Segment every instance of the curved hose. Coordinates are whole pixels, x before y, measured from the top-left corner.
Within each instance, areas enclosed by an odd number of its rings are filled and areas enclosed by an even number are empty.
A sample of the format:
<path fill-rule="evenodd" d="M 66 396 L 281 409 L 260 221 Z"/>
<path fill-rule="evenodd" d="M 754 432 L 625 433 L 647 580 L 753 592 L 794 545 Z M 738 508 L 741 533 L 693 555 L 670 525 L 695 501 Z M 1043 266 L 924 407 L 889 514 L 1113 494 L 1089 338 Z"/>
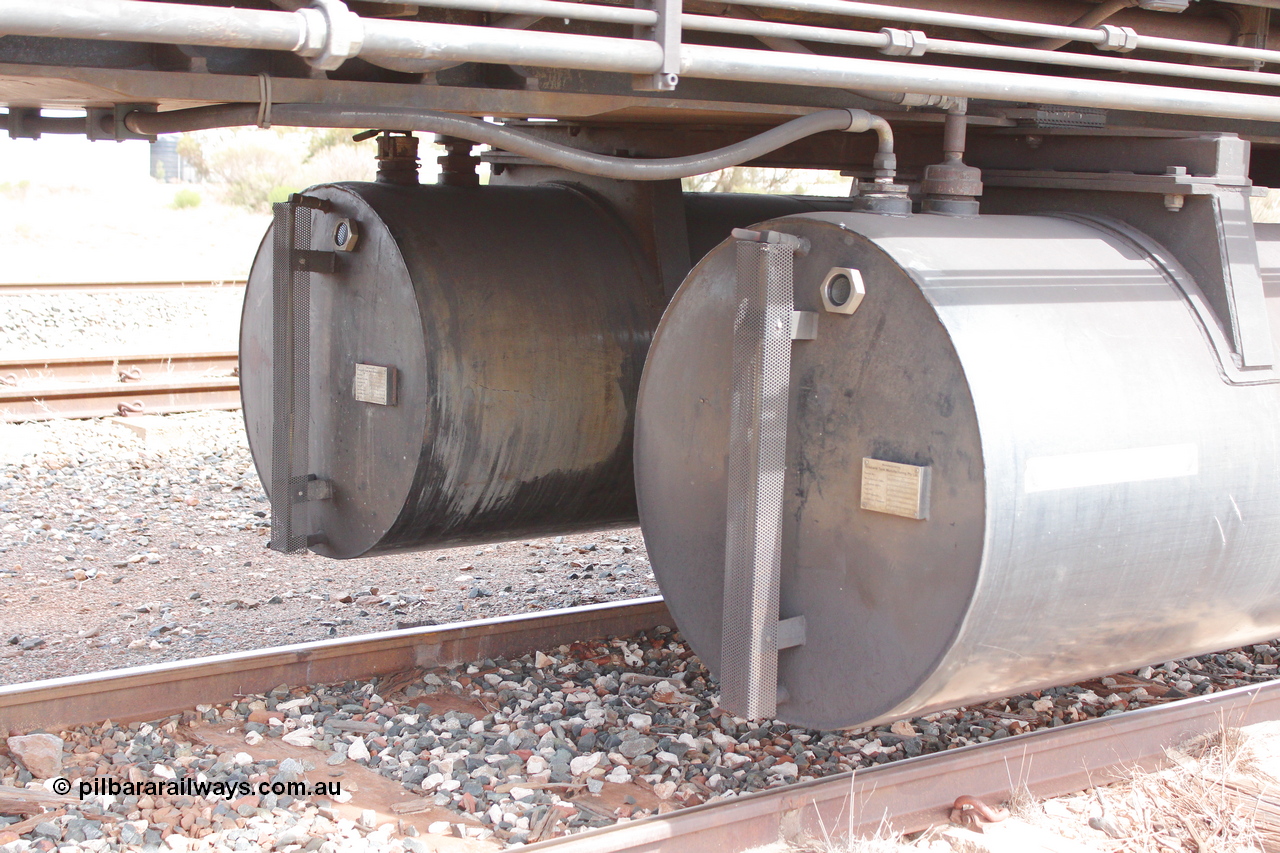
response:
<path fill-rule="evenodd" d="M 666 180 L 687 177 L 734 166 L 755 159 L 795 141 L 824 131 L 877 132 L 881 151 L 892 150 L 892 132 L 883 118 L 858 109 L 829 109 L 805 115 L 743 141 L 710 152 L 682 157 L 647 160 L 601 155 L 546 141 L 516 130 L 470 117 L 424 110 L 351 108 L 309 104 L 275 104 L 272 108 L 271 124 L 281 126 L 349 128 L 383 128 L 444 134 L 486 144 L 554 166 L 594 176 L 627 180 Z M 137 133 L 148 135 L 257 124 L 258 104 L 227 104 L 156 113 L 130 112 L 125 118 L 126 127 Z"/>

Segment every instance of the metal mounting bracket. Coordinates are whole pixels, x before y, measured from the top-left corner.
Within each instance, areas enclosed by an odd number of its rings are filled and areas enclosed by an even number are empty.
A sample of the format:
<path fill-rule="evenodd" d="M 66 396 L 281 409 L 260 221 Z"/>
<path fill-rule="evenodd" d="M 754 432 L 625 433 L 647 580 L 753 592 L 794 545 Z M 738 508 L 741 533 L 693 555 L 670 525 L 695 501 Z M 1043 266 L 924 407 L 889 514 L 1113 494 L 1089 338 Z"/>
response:
<path fill-rule="evenodd" d="M 655 41 L 662 49 L 663 58 L 661 68 L 653 75 L 634 75 L 633 88 L 639 91 L 673 91 L 677 87 L 681 70 L 682 0 L 638 0 L 637 7 L 655 10 L 658 21 L 652 26 L 636 26 L 635 37 Z"/>
<path fill-rule="evenodd" d="M 1182 265 L 1202 290 L 1204 319 L 1220 329 L 1228 350 L 1219 353 L 1225 380 L 1237 384 L 1276 381 L 1275 335 L 1263 290 L 1249 200 L 1254 191 L 1248 176 L 1250 143 L 1232 134 L 1206 134 L 1194 137 L 1153 138 L 1136 147 L 1123 140 L 1079 136 L 1061 142 L 1047 137 L 1037 150 L 1003 140 L 984 148 L 982 156 L 998 168 L 984 168 L 985 203 L 989 212 L 1078 214 L 1116 219 L 1151 237 Z M 1003 193 L 1004 187 L 1035 192 Z"/>
<path fill-rule="evenodd" d="M 286 553 L 300 551 L 317 540 L 315 531 L 308 529 L 306 502 L 325 499 L 332 494 L 331 484 L 309 473 L 310 357 L 310 270 L 298 260 L 309 255 L 312 242 L 312 209 L 323 209 L 330 204 L 322 200 L 295 194 L 287 201 L 273 204 L 272 377 L 271 532 L 269 548 Z"/>

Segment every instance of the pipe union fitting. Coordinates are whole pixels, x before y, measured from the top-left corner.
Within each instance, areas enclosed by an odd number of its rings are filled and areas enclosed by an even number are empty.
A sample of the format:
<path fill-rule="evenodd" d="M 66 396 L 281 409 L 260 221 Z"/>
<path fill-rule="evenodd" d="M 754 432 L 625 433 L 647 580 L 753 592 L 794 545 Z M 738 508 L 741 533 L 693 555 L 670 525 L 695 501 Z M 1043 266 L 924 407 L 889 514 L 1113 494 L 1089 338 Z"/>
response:
<path fill-rule="evenodd" d="M 1135 50 L 1138 46 L 1138 35 L 1132 28 L 1115 26 L 1108 24 L 1103 24 L 1096 28 L 1104 34 L 1105 40 L 1096 46 L 1099 50 L 1121 52 L 1129 52 Z"/>
<path fill-rule="evenodd" d="M 879 32 L 890 40 L 888 44 L 880 49 L 883 54 L 897 56 L 921 56 L 927 51 L 927 36 L 921 30 L 908 31 L 895 28 L 884 28 Z"/>
<path fill-rule="evenodd" d="M 297 10 L 305 22 L 305 33 L 302 45 L 295 51 L 306 58 L 311 65 L 322 70 L 333 70 L 341 66 L 346 60 L 359 54 L 363 44 L 364 29 L 362 20 L 340 0 L 314 0 L 309 8 Z"/>

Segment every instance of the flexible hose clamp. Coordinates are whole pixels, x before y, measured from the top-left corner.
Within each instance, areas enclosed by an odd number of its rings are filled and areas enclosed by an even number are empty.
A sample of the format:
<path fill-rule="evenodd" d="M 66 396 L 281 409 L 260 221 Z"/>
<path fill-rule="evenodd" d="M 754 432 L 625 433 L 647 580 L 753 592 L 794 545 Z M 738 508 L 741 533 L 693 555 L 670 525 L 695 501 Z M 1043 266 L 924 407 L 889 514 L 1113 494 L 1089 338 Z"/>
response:
<path fill-rule="evenodd" d="M 927 51 L 927 36 L 921 31 L 909 31 L 893 28 L 883 28 L 879 33 L 888 38 L 888 43 L 880 49 L 881 53 L 894 56 L 921 56 Z"/>
<path fill-rule="evenodd" d="M 1106 24 L 1102 24 L 1097 29 L 1104 34 L 1105 40 L 1097 45 L 1098 50 L 1121 52 L 1129 52 L 1135 50 L 1138 46 L 1138 34 L 1131 28 Z"/>
<path fill-rule="evenodd" d="M 362 20 L 340 0 L 313 0 L 311 6 L 297 11 L 305 23 L 305 32 L 302 43 L 295 51 L 306 58 L 311 65 L 322 70 L 333 70 L 339 67 L 348 59 L 358 55 L 363 44 L 364 29 Z"/>

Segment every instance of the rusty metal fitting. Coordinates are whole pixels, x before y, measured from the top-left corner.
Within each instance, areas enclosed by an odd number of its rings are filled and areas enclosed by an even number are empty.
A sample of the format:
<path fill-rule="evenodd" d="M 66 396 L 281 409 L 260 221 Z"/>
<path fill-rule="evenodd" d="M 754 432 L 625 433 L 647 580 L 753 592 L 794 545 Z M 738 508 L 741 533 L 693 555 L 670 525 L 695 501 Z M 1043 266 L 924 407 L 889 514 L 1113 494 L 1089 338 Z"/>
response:
<path fill-rule="evenodd" d="M 471 152 L 476 143 L 453 136 L 437 135 L 436 141 L 445 148 L 446 154 L 436 159 L 441 168 L 438 180 L 440 185 L 459 187 L 479 187 L 479 176 L 477 170 L 481 158 L 472 156 Z"/>
<path fill-rule="evenodd" d="M 888 152 L 877 152 L 873 158 L 873 173 L 876 178 L 889 178 L 891 183 L 896 174 L 897 166 L 896 155 L 893 151 Z"/>
<path fill-rule="evenodd" d="M 993 808 L 975 796 L 963 795 L 955 799 L 950 815 L 950 821 L 958 825 L 974 828 L 986 823 L 996 823 L 1006 820 L 1010 814 L 1006 808 Z"/>
<path fill-rule="evenodd" d="M 928 196 L 955 196 L 976 197 L 983 193 L 982 174 L 980 169 L 966 164 L 957 156 L 948 155 L 942 163 L 929 165 L 924 169 L 921 191 Z"/>
<path fill-rule="evenodd" d="M 377 182 L 409 186 L 419 185 L 418 168 L 418 139 L 411 134 L 398 134 L 387 131 L 377 136 L 377 152 L 378 170 L 376 178 Z"/>
<path fill-rule="evenodd" d="M 850 199 L 851 210 L 878 214 L 903 216 L 910 215 L 912 207 L 907 185 L 892 183 L 884 179 L 878 178 L 871 183 L 858 185 L 858 194 Z"/>

